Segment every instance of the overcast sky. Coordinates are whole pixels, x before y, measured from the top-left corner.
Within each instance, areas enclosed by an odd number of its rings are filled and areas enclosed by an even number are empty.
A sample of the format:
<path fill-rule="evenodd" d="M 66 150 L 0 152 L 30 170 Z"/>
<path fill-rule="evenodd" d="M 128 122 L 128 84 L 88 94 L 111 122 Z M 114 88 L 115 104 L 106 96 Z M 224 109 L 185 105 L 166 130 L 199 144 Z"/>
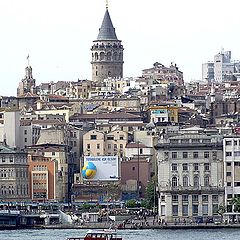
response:
<path fill-rule="evenodd" d="M 124 77 L 140 77 L 142 69 L 151 67 L 153 63 L 157 61 L 167 66 L 172 62 L 176 63 L 184 74 L 184 78 L 188 81 L 201 79 L 201 64 L 210 60 L 223 48 L 232 51 L 232 60 L 240 60 L 240 27 L 239 0 L 109 0 L 109 11 L 118 37 L 124 44 Z M 15 95 L 18 84 L 24 76 L 27 63 L 26 56 L 30 54 L 30 64 L 33 68 L 33 75 L 38 83 L 61 80 L 72 81 L 79 79 L 91 79 L 91 55 L 90 48 L 93 42 L 97 37 L 105 11 L 105 0 L 0 0 L 0 84 L 0 95 Z"/>

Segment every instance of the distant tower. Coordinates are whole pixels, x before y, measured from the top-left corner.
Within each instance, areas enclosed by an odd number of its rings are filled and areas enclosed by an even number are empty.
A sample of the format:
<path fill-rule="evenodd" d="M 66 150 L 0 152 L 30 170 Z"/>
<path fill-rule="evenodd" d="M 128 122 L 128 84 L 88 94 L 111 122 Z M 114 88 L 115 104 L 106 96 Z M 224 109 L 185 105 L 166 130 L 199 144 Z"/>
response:
<path fill-rule="evenodd" d="M 32 75 L 32 68 L 29 64 L 29 54 L 27 58 L 28 64 L 28 65 L 25 69 L 25 78 L 21 80 L 21 81 L 17 90 L 17 96 L 19 96 L 23 95 L 27 93 L 36 93 L 36 85 L 35 80 Z"/>
<path fill-rule="evenodd" d="M 93 41 L 93 45 L 91 49 L 92 53 L 92 62 L 91 60 L 92 68 L 92 80 L 95 81 L 100 82 L 104 79 L 109 77 L 116 78 L 123 78 L 123 47 L 120 39 L 119 41 L 117 37 L 109 14 L 108 7 L 108 3 L 106 6 L 106 10 L 98 36 L 97 40 Z"/>

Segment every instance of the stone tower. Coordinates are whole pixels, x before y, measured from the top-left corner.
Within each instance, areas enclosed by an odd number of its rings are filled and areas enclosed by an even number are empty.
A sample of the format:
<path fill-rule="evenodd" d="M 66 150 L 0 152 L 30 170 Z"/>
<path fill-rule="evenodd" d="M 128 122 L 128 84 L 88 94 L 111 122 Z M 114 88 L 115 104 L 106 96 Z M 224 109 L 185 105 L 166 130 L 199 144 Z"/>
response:
<path fill-rule="evenodd" d="M 29 55 L 28 58 L 28 65 L 25 69 L 25 78 L 21 80 L 21 81 L 17 90 L 17 96 L 19 96 L 23 95 L 27 93 L 36 93 L 36 86 L 35 79 L 33 77 L 32 72 L 32 68 L 29 64 Z"/>
<path fill-rule="evenodd" d="M 107 5 L 106 10 L 98 36 L 97 40 L 93 41 L 93 45 L 91 49 L 92 53 L 92 62 L 91 60 L 92 68 L 92 80 L 97 82 L 101 82 L 104 78 L 105 79 L 109 77 L 114 78 L 123 78 L 123 47 L 120 39 L 119 41 L 117 37 L 109 13 Z"/>

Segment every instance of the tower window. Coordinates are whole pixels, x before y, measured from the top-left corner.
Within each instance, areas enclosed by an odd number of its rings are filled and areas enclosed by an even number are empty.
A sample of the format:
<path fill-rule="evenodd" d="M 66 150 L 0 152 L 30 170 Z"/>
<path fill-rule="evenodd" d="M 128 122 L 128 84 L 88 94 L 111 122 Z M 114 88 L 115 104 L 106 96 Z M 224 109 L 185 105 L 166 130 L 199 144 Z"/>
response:
<path fill-rule="evenodd" d="M 108 75 L 110 78 L 111 74 L 111 71 L 108 71 Z"/>
<path fill-rule="evenodd" d="M 96 76 L 98 76 L 98 71 L 96 71 Z"/>

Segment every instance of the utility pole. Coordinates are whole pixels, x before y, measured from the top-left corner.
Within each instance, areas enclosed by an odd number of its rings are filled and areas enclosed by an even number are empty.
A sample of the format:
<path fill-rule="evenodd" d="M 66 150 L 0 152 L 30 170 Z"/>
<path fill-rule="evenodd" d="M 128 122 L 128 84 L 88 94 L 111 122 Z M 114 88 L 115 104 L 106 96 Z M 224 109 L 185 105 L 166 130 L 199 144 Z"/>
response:
<path fill-rule="evenodd" d="M 140 196 L 139 192 L 140 184 L 140 179 L 139 181 L 140 177 L 140 165 L 139 167 L 140 164 L 139 159 L 140 161 L 139 157 L 140 159 L 139 148 L 139 141 L 136 143 L 138 144 L 137 147 L 137 152 L 138 150 L 137 155 L 137 195 L 138 201 Z"/>

